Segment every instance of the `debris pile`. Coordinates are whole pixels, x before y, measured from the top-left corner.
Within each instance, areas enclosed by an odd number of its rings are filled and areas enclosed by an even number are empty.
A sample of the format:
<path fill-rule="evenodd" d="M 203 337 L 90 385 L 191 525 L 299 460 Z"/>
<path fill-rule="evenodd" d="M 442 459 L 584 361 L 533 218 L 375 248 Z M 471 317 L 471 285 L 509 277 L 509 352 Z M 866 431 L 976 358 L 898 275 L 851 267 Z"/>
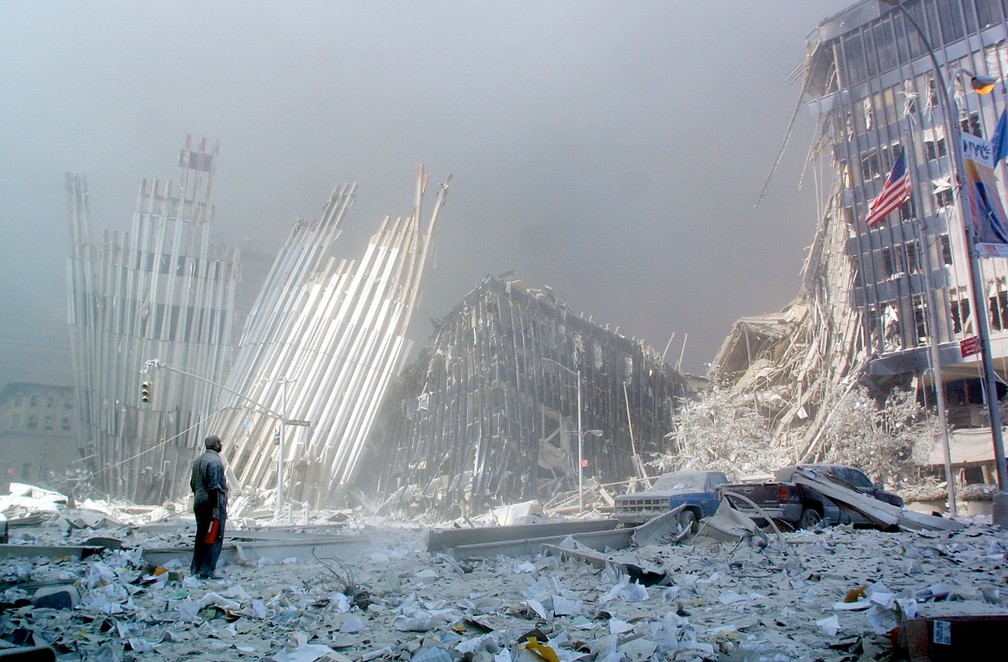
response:
<path fill-rule="evenodd" d="M 541 659 L 573 660 L 876 659 L 903 644 L 919 619 L 965 620 L 1008 616 L 1008 533 L 976 521 L 956 531 L 883 532 L 846 527 L 763 536 L 711 537 L 702 525 L 699 535 L 673 545 L 658 537 L 599 551 L 582 544 L 605 531 L 575 533 L 532 553 L 483 555 L 459 552 L 471 540 L 509 530 L 449 527 L 427 533 L 428 540 L 451 543 L 436 550 L 424 547 L 425 531 L 385 521 L 364 528 L 371 545 L 342 554 L 302 554 L 297 561 L 243 560 L 223 564 L 223 580 L 200 581 L 187 576 L 188 550 L 179 549 L 175 558 L 154 565 L 148 558 L 148 545 L 183 540 L 192 532 L 115 527 L 69 530 L 53 523 L 15 529 L 1 566 L 0 640 L 11 646 L 50 645 L 62 659 L 128 660 L 155 654 L 164 659 L 229 660 L 477 660 L 500 662 Z M 13 550 L 82 543 L 89 537 L 107 541 L 87 556 L 25 557 Z M 553 524 L 561 528 L 588 524 Z M 121 540 L 120 550 L 107 542 Z"/>

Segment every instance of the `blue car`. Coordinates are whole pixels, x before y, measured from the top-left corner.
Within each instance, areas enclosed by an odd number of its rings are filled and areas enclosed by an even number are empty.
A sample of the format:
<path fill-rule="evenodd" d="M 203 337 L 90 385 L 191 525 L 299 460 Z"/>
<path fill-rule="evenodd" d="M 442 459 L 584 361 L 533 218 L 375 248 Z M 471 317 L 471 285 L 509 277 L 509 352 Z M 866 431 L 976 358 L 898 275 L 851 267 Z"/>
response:
<path fill-rule="evenodd" d="M 662 474 L 651 488 L 637 493 L 622 495 L 615 498 L 614 517 L 626 525 L 636 525 L 662 514 L 681 505 L 686 505 L 679 517 L 679 522 L 682 527 L 696 529 L 698 520 L 713 515 L 720 503 L 719 486 L 729 482 L 725 473 L 718 471 L 706 471 L 689 470 Z"/>

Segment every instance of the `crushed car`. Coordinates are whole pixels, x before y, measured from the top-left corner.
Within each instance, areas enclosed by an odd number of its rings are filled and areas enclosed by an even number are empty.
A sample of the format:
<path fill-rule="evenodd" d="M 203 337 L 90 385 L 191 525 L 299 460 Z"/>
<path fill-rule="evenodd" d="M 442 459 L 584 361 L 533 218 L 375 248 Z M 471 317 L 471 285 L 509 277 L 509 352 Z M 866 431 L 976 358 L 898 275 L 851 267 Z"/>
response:
<path fill-rule="evenodd" d="M 775 480 L 770 482 L 725 484 L 720 487 L 721 495 L 736 509 L 765 524 L 768 519 L 791 528 L 806 529 L 838 524 L 849 524 L 859 527 L 877 527 L 878 523 L 850 504 L 829 497 L 804 482 L 795 482 L 795 477 L 806 474 L 824 477 L 864 497 L 900 508 L 904 505 L 903 499 L 897 495 L 886 491 L 880 483 L 875 483 L 860 469 L 846 465 L 818 463 L 783 467 L 775 472 Z"/>

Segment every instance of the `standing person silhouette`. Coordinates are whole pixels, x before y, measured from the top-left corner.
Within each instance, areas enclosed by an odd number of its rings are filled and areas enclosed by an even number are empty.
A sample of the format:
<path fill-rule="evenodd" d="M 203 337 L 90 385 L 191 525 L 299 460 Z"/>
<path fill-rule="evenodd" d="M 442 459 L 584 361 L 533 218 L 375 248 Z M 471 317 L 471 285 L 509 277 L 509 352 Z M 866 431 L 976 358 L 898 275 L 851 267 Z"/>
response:
<path fill-rule="evenodd" d="M 204 440 L 205 451 L 193 462 L 190 486 L 194 496 L 194 511 L 196 522 L 196 530 L 191 572 L 202 579 L 218 579 L 215 571 L 222 545 L 227 511 L 227 486 L 223 463 L 220 454 L 223 444 L 217 435 L 209 435 Z"/>

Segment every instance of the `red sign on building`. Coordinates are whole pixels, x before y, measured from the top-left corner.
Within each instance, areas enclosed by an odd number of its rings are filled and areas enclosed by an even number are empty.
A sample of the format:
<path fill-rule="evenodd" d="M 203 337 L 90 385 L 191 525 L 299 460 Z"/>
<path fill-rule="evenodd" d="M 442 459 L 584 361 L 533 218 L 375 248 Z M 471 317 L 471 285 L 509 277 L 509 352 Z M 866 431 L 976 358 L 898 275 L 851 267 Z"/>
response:
<path fill-rule="evenodd" d="M 980 353 L 979 336 L 971 336 L 960 341 L 961 356 L 964 358 Z"/>

